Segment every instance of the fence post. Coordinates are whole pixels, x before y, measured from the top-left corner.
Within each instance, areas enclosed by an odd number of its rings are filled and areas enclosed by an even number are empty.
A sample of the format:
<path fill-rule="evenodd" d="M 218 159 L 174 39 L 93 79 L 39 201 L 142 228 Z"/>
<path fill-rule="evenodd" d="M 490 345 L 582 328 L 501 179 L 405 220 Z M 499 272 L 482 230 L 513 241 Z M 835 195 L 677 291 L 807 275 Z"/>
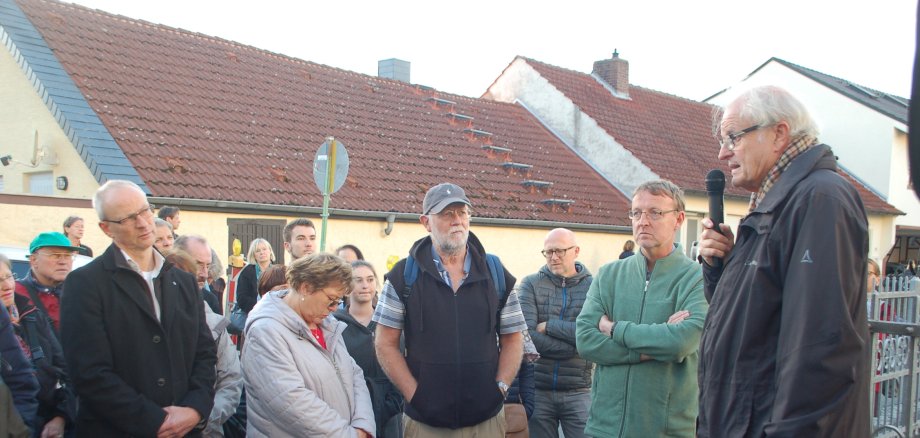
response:
<path fill-rule="evenodd" d="M 918 340 L 916 333 L 912 333 L 907 351 L 909 371 L 906 377 L 905 387 L 909 389 L 908 398 L 901 394 L 904 405 L 906 433 L 905 437 L 915 437 L 914 430 L 917 419 L 916 415 L 917 385 L 916 373 L 917 371 L 917 362 L 916 351 Z M 917 302 L 916 295 L 912 301 L 911 318 L 910 322 L 915 323 L 920 322 L 920 306 Z M 920 290 L 920 281 L 915 281 L 916 277 L 904 284 L 903 290 L 909 290 L 916 293 Z"/>

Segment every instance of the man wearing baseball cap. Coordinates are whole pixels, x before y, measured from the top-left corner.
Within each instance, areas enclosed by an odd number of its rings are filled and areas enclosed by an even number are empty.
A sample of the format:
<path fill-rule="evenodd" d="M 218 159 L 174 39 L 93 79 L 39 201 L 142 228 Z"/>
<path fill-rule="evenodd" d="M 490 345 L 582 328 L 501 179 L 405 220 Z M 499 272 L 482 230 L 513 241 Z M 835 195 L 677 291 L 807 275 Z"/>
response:
<path fill-rule="evenodd" d="M 414 243 L 410 251 L 410 257 L 399 261 L 389 273 L 373 319 L 377 322 L 376 343 L 378 358 L 385 372 L 406 398 L 405 437 L 504 436 L 506 427 L 502 407 L 506 392 L 516 375 L 522 358 L 522 332 L 527 327 L 514 289 L 515 278 L 504 270 L 505 290 L 498 294 L 490 270 L 489 263 L 501 264 L 493 255 L 490 262 L 481 243 L 470 231 L 471 203 L 462 188 L 449 182 L 430 187 L 424 198 L 420 222 L 430 234 Z M 400 337 L 405 332 L 406 357 L 399 351 Z"/>
<path fill-rule="evenodd" d="M 72 246 L 70 240 L 63 234 L 59 232 L 43 232 L 33 239 L 29 248 L 30 254 L 29 258 L 30 266 L 29 274 L 23 279 L 16 282 L 15 293 L 29 299 L 29 304 L 33 305 L 50 318 L 53 324 L 55 334 L 60 341 L 60 304 L 63 282 L 73 268 L 73 261 L 80 248 Z"/>

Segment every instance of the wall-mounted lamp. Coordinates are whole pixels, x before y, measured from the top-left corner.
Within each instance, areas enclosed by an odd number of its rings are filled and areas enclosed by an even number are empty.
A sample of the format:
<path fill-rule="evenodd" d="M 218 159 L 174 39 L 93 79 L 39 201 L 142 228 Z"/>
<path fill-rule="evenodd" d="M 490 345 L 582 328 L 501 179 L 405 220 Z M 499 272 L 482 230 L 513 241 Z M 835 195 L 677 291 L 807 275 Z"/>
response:
<path fill-rule="evenodd" d="M 63 190 L 61 191 L 67 190 L 68 186 L 68 178 L 65 176 L 60 176 L 56 178 L 56 186 L 58 190 Z"/>
<path fill-rule="evenodd" d="M 12 156 L 10 155 L 5 155 L 7 156 L 0 157 L 0 163 L 5 167 L 10 165 L 12 161 Z"/>

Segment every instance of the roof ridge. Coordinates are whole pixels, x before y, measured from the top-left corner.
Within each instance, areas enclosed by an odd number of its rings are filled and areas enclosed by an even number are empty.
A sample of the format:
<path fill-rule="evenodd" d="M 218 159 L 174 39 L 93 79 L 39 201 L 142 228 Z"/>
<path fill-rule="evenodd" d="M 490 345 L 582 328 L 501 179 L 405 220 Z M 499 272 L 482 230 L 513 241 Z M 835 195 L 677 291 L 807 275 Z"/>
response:
<path fill-rule="evenodd" d="M 630 88 L 639 88 L 646 91 L 655 93 L 670 97 L 677 98 L 692 104 L 699 104 L 710 107 L 715 107 L 715 105 L 681 96 L 663 91 L 650 88 L 635 84 L 631 82 L 628 84 Z M 571 73 L 584 75 L 590 77 L 594 76 L 592 72 L 587 73 L 572 69 L 551 64 L 524 56 L 519 55 L 517 56 L 528 62 L 532 62 Z"/>
<path fill-rule="evenodd" d="M 839 77 L 826 73 L 774 56 L 770 60 L 774 60 L 791 68 L 823 76 L 843 83 L 855 85 L 865 89 L 882 95 L 886 95 L 909 101 L 909 99 L 899 95 L 876 89 Z"/>

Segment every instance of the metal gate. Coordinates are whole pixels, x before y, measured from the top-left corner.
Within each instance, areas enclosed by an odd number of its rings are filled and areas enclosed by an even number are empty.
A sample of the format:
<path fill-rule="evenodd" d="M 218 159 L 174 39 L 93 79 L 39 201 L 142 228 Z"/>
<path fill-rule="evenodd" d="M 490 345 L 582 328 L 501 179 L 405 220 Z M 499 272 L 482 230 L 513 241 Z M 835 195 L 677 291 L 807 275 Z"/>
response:
<path fill-rule="evenodd" d="M 876 292 L 869 294 L 868 301 L 870 337 L 874 343 L 871 352 L 872 374 L 870 394 L 870 411 L 873 437 L 920 437 L 920 418 L 918 414 L 918 384 L 920 377 L 918 338 L 920 334 L 920 305 L 920 279 L 913 276 L 890 276 L 883 279 Z"/>

